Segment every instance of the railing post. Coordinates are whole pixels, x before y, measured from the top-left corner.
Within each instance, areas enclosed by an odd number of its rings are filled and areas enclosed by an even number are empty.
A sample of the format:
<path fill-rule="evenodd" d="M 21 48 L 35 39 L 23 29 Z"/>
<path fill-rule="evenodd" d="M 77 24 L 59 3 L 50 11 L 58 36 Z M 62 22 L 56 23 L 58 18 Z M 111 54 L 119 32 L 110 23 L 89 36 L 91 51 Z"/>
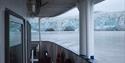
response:
<path fill-rule="evenodd" d="M 31 63 L 33 63 L 37 61 L 38 63 L 38 58 L 36 59 L 34 59 L 34 50 L 32 50 L 31 53 L 31 61 L 30 59 Z"/>
<path fill-rule="evenodd" d="M 41 21 L 40 23 L 41 18 L 39 18 L 39 41 L 41 41 L 41 30 L 40 27 L 41 29 L 40 25 Z"/>

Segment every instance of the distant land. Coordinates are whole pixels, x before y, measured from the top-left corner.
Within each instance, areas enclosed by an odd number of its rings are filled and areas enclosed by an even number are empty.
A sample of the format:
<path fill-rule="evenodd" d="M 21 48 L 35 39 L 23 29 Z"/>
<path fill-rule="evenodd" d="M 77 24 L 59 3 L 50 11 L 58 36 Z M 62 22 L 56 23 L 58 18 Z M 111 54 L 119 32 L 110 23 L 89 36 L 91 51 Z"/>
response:
<path fill-rule="evenodd" d="M 97 31 L 125 31 L 125 11 L 115 12 L 109 12 L 95 11 L 94 14 L 94 30 Z M 53 17 L 48 19 L 44 19 L 44 21 L 41 21 L 41 31 L 49 31 L 47 30 L 56 31 L 65 31 L 65 29 L 68 29 L 69 32 L 69 30 L 74 31 L 79 31 L 79 15 L 75 15 L 77 16 L 64 17 L 60 18 L 62 17 Z M 32 31 L 39 31 L 39 29 L 38 22 L 31 22 L 33 21 L 30 22 L 32 26 Z"/>
<path fill-rule="evenodd" d="M 94 12 L 94 17 L 95 25 L 94 26 L 96 31 L 125 31 L 125 11 L 117 12 L 105 12 L 98 11 Z"/>

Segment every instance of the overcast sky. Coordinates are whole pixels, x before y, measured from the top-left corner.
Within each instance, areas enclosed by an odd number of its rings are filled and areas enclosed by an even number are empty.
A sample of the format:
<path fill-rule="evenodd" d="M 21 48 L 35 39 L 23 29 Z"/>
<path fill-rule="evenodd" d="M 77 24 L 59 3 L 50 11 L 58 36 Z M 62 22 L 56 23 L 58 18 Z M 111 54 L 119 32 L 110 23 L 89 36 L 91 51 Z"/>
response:
<path fill-rule="evenodd" d="M 72 9 L 56 17 L 67 17 L 74 16 L 78 16 L 79 14 L 79 12 L 77 8 L 76 7 Z"/>
<path fill-rule="evenodd" d="M 102 2 L 95 5 L 94 6 L 94 11 L 103 11 L 107 12 L 120 11 L 125 11 L 125 0 L 106 0 Z"/>

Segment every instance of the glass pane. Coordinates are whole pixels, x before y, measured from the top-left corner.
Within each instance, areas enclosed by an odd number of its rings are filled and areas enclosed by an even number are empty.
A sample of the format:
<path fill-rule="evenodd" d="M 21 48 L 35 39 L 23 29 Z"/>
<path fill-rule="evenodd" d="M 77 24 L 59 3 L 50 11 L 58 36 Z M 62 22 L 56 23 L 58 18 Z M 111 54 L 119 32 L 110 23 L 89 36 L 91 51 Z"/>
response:
<path fill-rule="evenodd" d="M 54 32 L 63 31 L 79 31 L 79 16 L 69 17 L 62 17 L 56 16 L 58 17 L 45 18 L 41 19 L 41 24 L 40 22 L 41 26 L 40 29 L 41 27 L 41 32 L 45 32 L 56 31 Z"/>
<path fill-rule="evenodd" d="M 54 42 L 68 49 L 69 49 L 74 52 L 78 54 L 79 54 L 79 12 L 77 8 L 76 7 L 67 12 L 57 16 L 44 18 L 41 18 L 40 23 L 40 34 L 41 38 L 40 40 L 43 41 L 49 41 Z M 39 19 L 38 17 L 34 18 L 29 18 L 29 21 L 31 25 L 31 29 L 32 41 L 39 41 Z"/>
<path fill-rule="evenodd" d="M 39 23 L 38 18 L 30 18 L 29 21 L 31 25 L 31 40 L 34 41 L 39 41 Z"/>
<path fill-rule="evenodd" d="M 10 21 L 9 28 L 9 43 L 10 57 L 10 63 L 22 63 L 22 58 L 23 54 L 21 53 L 23 53 L 22 48 L 22 29 L 21 24 L 19 24 L 15 22 Z"/>
<path fill-rule="evenodd" d="M 70 10 L 69 11 L 62 14 L 54 17 L 42 18 L 40 22 L 41 22 L 40 24 L 41 28 L 40 26 L 41 30 L 41 40 L 44 41 L 50 41 L 60 45 L 78 54 L 79 54 L 79 12 L 77 8 L 74 8 Z"/>
<path fill-rule="evenodd" d="M 125 55 L 125 48 L 124 50 L 125 46 L 125 0 L 106 0 L 102 2 L 95 5 L 94 8 L 94 12 L 95 28 L 95 55 L 98 63 L 125 63 L 125 59 L 124 61 Z"/>

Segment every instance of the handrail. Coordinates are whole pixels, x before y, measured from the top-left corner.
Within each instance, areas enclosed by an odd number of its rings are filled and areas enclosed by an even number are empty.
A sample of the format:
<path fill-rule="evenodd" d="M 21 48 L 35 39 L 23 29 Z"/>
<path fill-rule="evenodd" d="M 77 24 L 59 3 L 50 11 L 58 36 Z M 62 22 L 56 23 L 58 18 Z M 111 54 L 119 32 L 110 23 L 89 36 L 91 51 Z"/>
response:
<path fill-rule="evenodd" d="M 67 51 L 68 54 L 73 54 L 71 55 L 76 57 L 81 61 L 78 62 L 83 63 L 91 63 L 88 58 L 82 57 L 82 56 L 77 54 L 70 50 L 64 47 L 53 42 L 47 41 L 33 41 L 30 43 L 35 44 L 35 43 L 38 44 L 43 44 L 45 45 L 40 45 L 40 46 L 48 47 L 49 45 L 53 46 L 52 45 L 54 46 L 54 44 L 56 48 L 57 46 L 57 49 L 63 49 L 63 51 Z M 76 60 L 74 60 L 75 62 L 73 63 L 77 63 Z M 54 50 L 56 51 L 58 50 Z M 55 61 L 54 63 L 56 63 Z M 46 45 L 47 45 L 48 46 L 46 46 Z M 57 56 L 57 55 L 56 54 L 56 56 Z M 82 60 L 80 60 L 80 59 L 81 59 Z"/>

